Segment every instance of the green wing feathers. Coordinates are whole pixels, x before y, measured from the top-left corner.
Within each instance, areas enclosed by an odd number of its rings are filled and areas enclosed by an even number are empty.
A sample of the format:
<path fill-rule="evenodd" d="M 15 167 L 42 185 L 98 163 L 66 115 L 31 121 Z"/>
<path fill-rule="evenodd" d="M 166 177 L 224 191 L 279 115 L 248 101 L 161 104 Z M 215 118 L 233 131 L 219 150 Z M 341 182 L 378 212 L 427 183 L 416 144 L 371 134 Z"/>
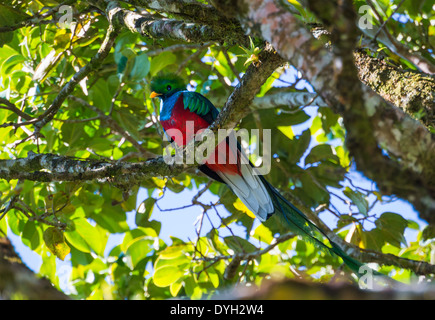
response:
<path fill-rule="evenodd" d="M 189 108 L 191 112 L 194 112 L 201 116 L 204 116 L 211 112 L 214 118 L 216 118 L 219 112 L 209 100 L 200 94 L 195 92 L 187 91 L 183 91 L 183 101 L 185 109 Z"/>

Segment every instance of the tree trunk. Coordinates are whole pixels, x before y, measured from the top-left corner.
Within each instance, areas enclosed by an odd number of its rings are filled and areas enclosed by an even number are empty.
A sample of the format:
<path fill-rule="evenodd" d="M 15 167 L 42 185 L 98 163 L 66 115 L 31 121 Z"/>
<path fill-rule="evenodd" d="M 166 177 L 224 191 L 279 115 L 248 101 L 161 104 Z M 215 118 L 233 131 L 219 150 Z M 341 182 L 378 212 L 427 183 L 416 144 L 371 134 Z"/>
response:
<path fill-rule="evenodd" d="M 46 279 L 39 278 L 26 266 L 23 263 L 15 251 L 10 241 L 5 237 L 0 237 L 0 299 L 14 299 L 45 300 L 65 300 L 70 298 L 53 287 L 51 283 Z"/>

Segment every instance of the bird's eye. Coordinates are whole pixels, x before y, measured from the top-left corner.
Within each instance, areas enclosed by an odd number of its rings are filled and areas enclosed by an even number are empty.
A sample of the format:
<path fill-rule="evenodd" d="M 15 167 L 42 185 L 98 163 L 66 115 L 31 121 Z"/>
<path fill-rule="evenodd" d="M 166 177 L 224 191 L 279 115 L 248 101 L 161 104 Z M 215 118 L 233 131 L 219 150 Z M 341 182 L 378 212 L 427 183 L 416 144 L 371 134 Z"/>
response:
<path fill-rule="evenodd" d="M 171 91 L 172 88 L 169 84 L 167 87 L 167 91 Z"/>

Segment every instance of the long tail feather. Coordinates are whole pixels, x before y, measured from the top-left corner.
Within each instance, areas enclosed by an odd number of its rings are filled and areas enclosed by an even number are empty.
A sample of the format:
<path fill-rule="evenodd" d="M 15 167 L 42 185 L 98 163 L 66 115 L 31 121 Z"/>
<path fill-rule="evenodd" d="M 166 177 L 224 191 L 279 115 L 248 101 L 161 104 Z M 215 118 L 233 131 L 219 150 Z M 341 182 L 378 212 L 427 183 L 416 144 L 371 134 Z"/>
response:
<path fill-rule="evenodd" d="M 270 194 L 276 210 L 275 214 L 278 214 L 280 219 L 289 229 L 312 243 L 317 247 L 325 251 L 330 254 L 339 256 L 343 261 L 358 277 L 362 276 L 361 269 L 360 269 L 364 264 L 349 256 L 319 228 L 306 217 L 301 211 L 288 201 L 270 184 L 263 177 L 262 180 Z M 327 245 L 320 240 L 318 236 L 324 236 L 329 242 L 331 246 Z"/>

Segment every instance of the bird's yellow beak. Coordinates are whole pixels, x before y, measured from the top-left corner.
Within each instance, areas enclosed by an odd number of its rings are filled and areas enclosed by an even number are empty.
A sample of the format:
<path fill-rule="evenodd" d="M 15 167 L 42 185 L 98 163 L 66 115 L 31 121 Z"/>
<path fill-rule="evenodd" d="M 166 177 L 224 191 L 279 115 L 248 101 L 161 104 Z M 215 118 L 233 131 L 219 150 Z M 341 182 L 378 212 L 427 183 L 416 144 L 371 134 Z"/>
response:
<path fill-rule="evenodd" d="M 154 98 L 161 95 L 162 94 L 157 93 L 153 91 L 150 95 L 150 98 Z"/>

